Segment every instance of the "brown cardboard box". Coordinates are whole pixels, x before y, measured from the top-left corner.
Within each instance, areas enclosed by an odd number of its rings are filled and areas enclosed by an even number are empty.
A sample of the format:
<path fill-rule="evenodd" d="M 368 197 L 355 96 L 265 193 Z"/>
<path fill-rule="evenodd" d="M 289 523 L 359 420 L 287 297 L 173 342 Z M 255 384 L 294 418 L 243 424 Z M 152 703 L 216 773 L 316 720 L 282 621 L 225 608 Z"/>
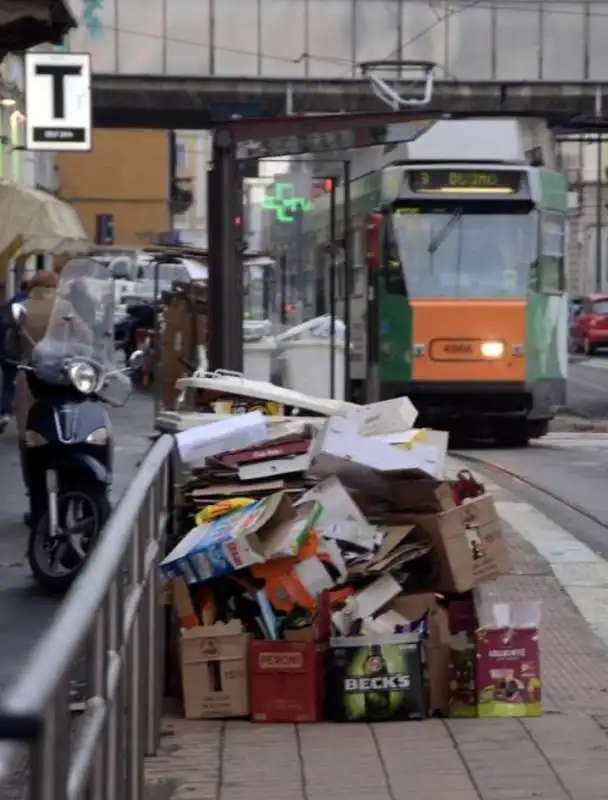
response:
<path fill-rule="evenodd" d="M 426 676 L 428 691 L 428 715 L 447 715 L 449 703 L 450 638 L 447 611 L 437 603 L 436 598 L 432 593 L 412 595 L 400 595 L 392 600 L 388 608 L 395 611 L 413 624 L 428 614 L 428 636 L 425 650 Z"/>
<path fill-rule="evenodd" d="M 438 585 L 428 588 L 437 591 L 462 593 L 477 585 L 495 578 L 511 569 L 511 563 L 502 534 L 501 525 L 491 495 L 484 495 L 442 513 L 422 515 L 404 515 L 402 521 L 419 525 L 432 539 L 434 550 L 440 566 Z"/>
<path fill-rule="evenodd" d="M 246 717 L 249 713 L 248 680 L 247 666 L 248 638 L 239 621 L 234 620 L 226 624 L 218 623 L 211 626 L 200 626 L 181 631 L 180 637 L 180 655 L 185 715 L 186 719 L 202 719 L 236 717 Z"/>
<path fill-rule="evenodd" d="M 427 661 L 427 675 L 429 695 L 429 715 L 445 716 L 448 712 L 449 706 L 449 675 L 451 656 L 449 628 L 447 611 L 435 602 L 431 609 L 429 620 L 429 628 L 426 657 Z"/>
<path fill-rule="evenodd" d="M 390 490 L 392 505 L 395 510 L 404 510 L 419 513 L 435 513 L 453 509 L 456 505 L 451 487 L 448 483 L 430 479 L 420 478 L 415 480 L 403 481 L 395 480 L 390 482 Z"/>

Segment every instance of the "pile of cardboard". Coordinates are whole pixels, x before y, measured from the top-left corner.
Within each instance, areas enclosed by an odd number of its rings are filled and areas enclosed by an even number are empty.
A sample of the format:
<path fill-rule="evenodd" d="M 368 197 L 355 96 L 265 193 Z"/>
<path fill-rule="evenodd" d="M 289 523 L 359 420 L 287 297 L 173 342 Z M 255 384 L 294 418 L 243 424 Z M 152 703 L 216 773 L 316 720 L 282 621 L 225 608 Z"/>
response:
<path fill-rule="evenodd" d="M 179 443 L 183 459 L 195 467 L 182 491 L 191 525 L 160 566 L 169 585 L 180 628 L 179 647 L 185 715 L 190 718 L 249 716 L 255 721 L 282 722 L 410 719 L 449 713 L 461 716 L 539 712 L 537 621 L 529 611 L 508 610 L 512 618 L 505 624 L 505 608 L 483 603 L 484 627 L 479 627 L 480 588 L 511 568 L 492 497 L 485 494 L 465 501 L 443 477 L 447 434 L 412 430 L 412 405 L 403 398 L 356 409 L 344 417 L 329 417 L 320 430 L 295 422 L 276 424 L 256 411 L 189 431 Z M 514 647 L 509 636 L 523 636 L 528 645 Z M 488 675 L 477 674 L 481 660 Z M 536 641 L 536 659 L 530 657 Z"/>

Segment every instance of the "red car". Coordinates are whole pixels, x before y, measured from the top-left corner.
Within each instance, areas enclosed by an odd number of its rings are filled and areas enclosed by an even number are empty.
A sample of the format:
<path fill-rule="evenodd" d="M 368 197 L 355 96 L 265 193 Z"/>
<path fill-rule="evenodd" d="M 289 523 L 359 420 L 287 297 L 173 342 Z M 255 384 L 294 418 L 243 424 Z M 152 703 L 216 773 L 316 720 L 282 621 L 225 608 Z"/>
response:
<path fill-rule="evenodd" d="M 608 346 L 608 293 L 597 293 L 581 298 L 579 302 L 575 303 L 574 314 L 570 327 L 570 344 L 572 352 L 583 352 L 589 356 L 599 347 Z"/>

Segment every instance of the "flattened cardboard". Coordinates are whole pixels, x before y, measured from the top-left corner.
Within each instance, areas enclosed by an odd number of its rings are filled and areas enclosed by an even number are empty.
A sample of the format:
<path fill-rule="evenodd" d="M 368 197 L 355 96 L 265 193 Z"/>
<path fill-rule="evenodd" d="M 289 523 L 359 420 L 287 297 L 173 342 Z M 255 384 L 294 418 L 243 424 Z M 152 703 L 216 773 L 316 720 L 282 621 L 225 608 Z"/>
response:
<path fill-rule="evenodd" d="M 296 508 L 303 503 L 313 500 L 321 504 L 322 510 L 315 524 L 316 529 L 321 536 L 353 543 L 368 550 L 373 550 L 377 533 L 377 529 L 367 521 L 337 477 L 333 476 L 321 482 L 306 492 L 296 504 Z"/>
<path fill-rule="evenodd" d="M 428 553 L 431 549 L 430 540 L 414 525 L 391 526 L 385 530 L 380 544 L 373 556 L 368 560 L 353 564 L 349 569 L 350 576 L 376 575 L 385 573 L 402 566 L 407 562 L 415 560 Z"/>
<path fill-rule="evenodd" d="M 247 672 L 248 635 L 244 633 L 240 622 L 235 620 L 227 624 L 220 623 L 210 626 L 199 626 L 180 632 L 180 662 L 182 678 L 185 718 L 190 719 L 206 719 L 248 716 L 249 704 Z"/>

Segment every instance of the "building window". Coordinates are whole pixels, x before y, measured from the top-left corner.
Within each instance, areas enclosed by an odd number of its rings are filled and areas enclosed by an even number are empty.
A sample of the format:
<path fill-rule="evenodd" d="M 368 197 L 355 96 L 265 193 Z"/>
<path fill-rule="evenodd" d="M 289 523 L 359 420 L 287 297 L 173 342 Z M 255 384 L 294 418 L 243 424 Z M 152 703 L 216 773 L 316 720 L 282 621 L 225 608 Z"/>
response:
<path fill-rule="evenodd" d="M 186 145 L 183 143 L 176 143 L 175 150 L 176 170 L 182 170 L 186 168 L 187 160 L 187 156 Z"/>

